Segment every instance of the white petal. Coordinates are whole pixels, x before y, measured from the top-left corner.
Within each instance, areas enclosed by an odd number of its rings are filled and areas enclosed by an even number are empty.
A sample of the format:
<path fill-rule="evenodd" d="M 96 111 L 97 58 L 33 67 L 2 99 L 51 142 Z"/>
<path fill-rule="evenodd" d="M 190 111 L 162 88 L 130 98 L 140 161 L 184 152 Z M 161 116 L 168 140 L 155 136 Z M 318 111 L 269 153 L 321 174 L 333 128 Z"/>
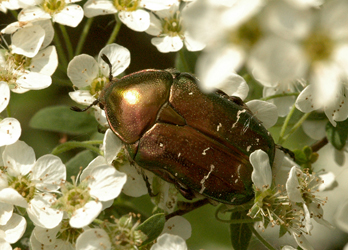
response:
<path fill-rule="evenodd" d="M 100 250 L 102 247 L 102 250 L 107 250 L 111 249 L 111 244 L 109 235 L 103 229 L 99 229 L 95 228 L 96 229 L 89 229 L 85 231 L 80 235 L 79 236 L 76 241 L 76 250 Z"/>
<path fill-rule="evenodd" d="M 32 168 L 35 162 L 35 154 L 33 149 L 24 142 L 22 141 L 17 141 L 17 142 L 11 145 L 6 146 L 6 147 L 3 153 L 3 160 L 6 164 L 7 170 L 10 175 L 14 176 L 23 175 L 23 176 L 29 173 L 29 172 Z"/>
<path fill-rule="evenodd" d="M 90 189 L 90 193 L 93 197 L 97 198 L 101 201 L 105 201 L 113 199 L 117 197 L 120 193 L 124 184 L 126 183 L 127 178 L 127 174 L 117 171 L 114 167 L 107 165 L 104 165 L 93 168 L 89 176 L 93 178 L 87 178 L 89 183 L 88 185 Z"/>
<path fill-rule="evenodd" d="M 249 160 L 253 167 L 252 178 L 252 180 L 255 186 L 260 190 L 264 190 L 271 187 L 272 181 L 272 174 L 271 167 L 269 163 L 269 158 L 267 154 L 263 151 L 259 149 L 250 154 L 249 159 Z"/>
<path fill-rule="evenodd" d="M 286 183 L 286 188 L 288 195 L 289 199 L 294 202 L 304 202 L 302 195 L 300 191 L 300 186 L 297 175 L 297 168 L 298 167 L 294 166 L 290 170 L 288 179 Z"/>
<path fill-rule="evenodd" d="M 246 104 L 255 116 L 262 122 L 263 126 L 267 129 L 271 127 L 276 123 L 278 118 L 277 107 L 273 104 L 268 102 L 257 100 L 253 100 L 246 103 Z"/>
<path fill-rule="evenodd" d="M 298 97 L 295 104 L 296 108 L 305 113 L 308 113 L 312 111 L 320 108 L 321 106 L 314 102 L 313 97 L 314 99 L 314 95 L 313 91 L 314 87 L 313 85 L 309 85 L 303 90 L 302 91 Z"/>
<path fill-rule="evenodd" d="M 197 74 L 202 84 L 202 89 L 207 92 L 212 91 L 217 88 L 218 88 L 224 84 L 235 70 L 239 69 L 244 60 L 244 52 L 241 48 L 237 47 L 223 47 L 225 48 L 216 49 L 212 51 L 207 51 L 206 53 L 202 53 L 197 62 L 196 69 Z"/>
<path fill-rule="evenodd" d="M 59 23 L 63 25 L 66 25 L 71 27 L 75 27 L 80 23 L 83 18 L 84 14 L 84 12 L 81 6 L 74 4 L 69 4 L 71 5 L 67 5 L 63 10 L 56 14 L 52 16 L 53 21 Z"/>
<path fill-rule="evenodd" d="M 51 19 L 51 18 L 50 14 L 44 11 L 44 10 L 37 6 L 32 6 L 27 8 L 26 8 L 21 11 L 18 16 L 18 21 L 32 21 L 36 19 Z"/>
<path fill-rule="evenodd" d="M 27 207 L 27 212 L 29 217 L 36 226 L 43 227 L 49 229 L 55 228 L 62 221 L 63 217 L 63 212 L 59 210 L 50 207 L 52 206 L 52 205 L 56 200 L 53 195 L 52 195 L 48 193 L 44 193 L 46 194 L 41 194 L 35 195 L 35 197 L 31 200 L 28 209 Z"/>
<path fill-rule="evenodd" d="M 308 240 L 307 240 L 303 234 L 297 235 L 294 233 L 293 232 L 293 236 L 298 245 L 303 249 L 310 250 L 314 250 L 314 249 L 310 244 Z"/>
<path fill-rule="evenodd" d="M 149 9 L 154 11 L 158 11 L 164 9 L 166 9 L 170 7 L 174 4 L 178 2 L 177 0 L 143 0 L 140 2 L 140 6 L 145 7 L 143 8 Z"/>
<path fill-rule="evenodd" d="M 326 136 L 326 128 L 327 120 L 306 120 L 302 125 L 302 127 L 304 131 L 307 135 L 313 139 L 318 140 L 320 140 Z"/>
<path fill-rule="evenodd" d="M 330 34 L 334 40 L 342 41 L 348 38 L 348 34 L 347 30 L 348 24 L 348 18 L 347 13 L 348 9 L 348 5 L 347 1 L 330 1 L 324 4 L 321 12 L 320 12 L 322 20 L 323 20 L 321 24 L 324 30 Z"/>
<path fill-rule="evenodd" d="M 56 243 L 57 237 L 56 237 L 60 230 L 62 226 L 61 223 L 59 225 L 51 229 L 44 228 L 36 226 L 33 231 L 32 234 L 34 234 L 35 238 L 42 244 L 47 245 L 51 245 Z"/>
<path fill-rule="evenodd" d="M 179 236 L 185 240 L 189 239 L 191 237 L 192 229 L 190 222 L 188 220 L 181 216 L 175 216 L 166 221 L 164 228 L 161 234 L 165 234 L 166 233 Z"/>
<path fill-rule="evenodd" d="M 58 189 L 60 184 L 66 180 L 66 168 L 59 157 L 52 155 L 44 155 L 37 160 L 32 169 L 31 181 L 36 183 L 35 187 L 44 192 L 50 192 L 54 191 Z"/>
<path fill-rule="evenodd" d="M 344 93 L 337 93 L 336 95 L 326 107 L 324 107 L 324 111 L 330 122 L 335 126 L 336 126 L 336 121 L 343 121 L 347 119 L 348 115 L 348 100 L 347 96 L 348 92 L 346 88 L 342 87 L 344 91 L 341 91 Z"/>
<path fill-rule="evenodd" d="M 168 235 L 167 233 L 162 235 L 157 238 L 157 243 L 156 243 L 152 246 L 150 250 L 187 250 L 187 246 L 185 240 L 178 236 L 169 234 Z"/>
<path fill-rule="evenodd" d="M 231 96 L 235 96 L 239 97 L 243 100 L 247 97 L 249 90 L 248 84 L 245 82 L 244 78 L 235 73 L 231 73 L 229 77 L 223 82 L 221 82 L 222 86 L 216 86 L 216 87 L 224 92 L 228 95 Z"/>
<path fill-rule="evenodd" d="M 107 0 L 88 0 L 84 5 L 84 12 L 85 16 L 89 18 L 92 17 L 100 15 L 104 15 L 113 14 L 117 12 L 116 8 L 115 7 L 111 1 Z"/>
<path fill-rule="evenodd" d="M 85 105 L 89 105 L 95 101 L 96 99 L 96 98 L 92 96 L 88 90 L 77 90 L 73 92 L 69 92 L 69 97 L 70 95 L 71 99 L 78 103 Z"/>
<path fill-rule="evenodd" d="M 0 225 L 5 225 L 9 220 L 12 216 L 13 212 L 13 205 L 6 203 L 0 202 Z"/>
<path fill-rule="evenodd" d="M 14 118 L 6 118 L 1 121 L 0 122 L 0 146 L 9 145 L 14 143 L 18 140 L 21 135 L 21 128 L 20 124 L 18 120 Z"/>
<path fill-rule="evenodd" d="M 28 206 L 28 204 L 24 197 L 23 197 L 15 190 L 11 188 L 5 188 L 0 191 L 0 202 L 7 203 L 13 205 L 22 207 L 27 208 Z"/>
<path fill-rule="evenodd" d="M 22 75 L 18 80 L 17 78 L 17 84 L 22 88 L 33 90 L 38 90 L 46 88 L 50 86 L 52 82 L 52 81 L 51 77 L 40 73 L 32 72 L 26 72 L 28 73 Z"/>
<path fill-rule="evenodd" d="M 308 208 L 311 214 L 311 216 L 316 222 L 325 226 L 331 229 L 332 229 L 336 228 L 323 218 L 323 214 L 324 212 L 322 206 L 319 204 L 313 202 L 308 205 Z"/>
<path fill-rule="evenodd" d="M 18 241 L 23 235 L 26 229 L 26 225 L 27 225 L 25 218 L 17 214 L 13 214 L 11 218 L 6 225 L 2 226 L 0 226 L 0 230 L 4 231 L 5 233 L 5 240 L 10 243 L 12 244 Z"/>
<path fill-rule="evenodd" d="M 311 222 L 311 215 L 308 208 L 306 204 L 303 204 L 303 210 L 305 219 L 304 217 L 304 219 L 305 229 L 307 233 L 311 233 L 310 232 L 313 228 L 313 226 Z"/>
<path fill-rule="evenodd" d="M 144 10 L 140 9 L 131 12 L 125 11 L 119 11 L 118 15 L 121 21 L 129 28 L 139 32 L 144 31 L 148 29 L 150 24 L 150 17 L 148 12 Z"/>
<path fill-rule="evenodd" d="M 298 45 L 274 36 L 269 36 L 264 39 L 259 41 L 254 47 L 247 62 L 247 66 L 250 72 L 252 72 L 253 76 L 265 86 L 269 87 L 273 87 L 280 83 L 287 83 L 295 80 L 304 77 L 308 66 L 304 53 Z"/>
<path fill-rule="evenodd" d="M 151 12 L 150 15 L 150 24 L 148 28 L 145 32 L 153 36 L 158 36 L 162 33 L 163 29 L 162 24 L 160 19 L 158 18 Z"/>
<path fill-rule="evenodd" d="M 278 116 L 283 117 L 287 115 L 291 109 L 292 105 L 295 103 L 296 97 L 294 96 L 285 96 L 281 97 L 275 98 L 267 100 L 277 106 Z M 293 93 L 298 91 L 294 89 L 296 87 L 292 84 L 286 84 L 280 83 L 276 85 L 278 86 L 272 87 L 264 87 L 263 90 L 263 97 L 267 97 L 280 94 Z"/>
<path fill-rule="evenodd" d="M 141 173 L 138 172 L 135 166 L 131 166 L 130 164 L 124 164 L 117 169 L 122 172 L 127 174 L 127 180 L 125 184 L 122 189 L 122 192 L 127 195 L 133 197 L 139 197 L 148 193 L 148 188 L 147 190 L 146 184 Z"/>
<path fill-rule="evenodd" d="M 172 36 L 163 36 L 165 37 L 160 37 L 152 38 L 151 41 L 152 44 L 157 47 L 158 50 L 163 53 L 174 52 L 178 51 L 183 47 L 183 43 L 180 37 L 178 36 L 170 37 Z"/>
<path fill-rule="evenodd" d="M 41 49 L 43 49 L 47 47 L 52 41 L 54 37 L 54 29 L 52 23 L 52 21 L 48 19 L 44 19 L 46 20 L 39 20 L 32 22 L 36 25 L 40 25 L 45 31 L 45 38 L 41 47 Z"/>
<path fill-rule="evenodd" d="M 67 75 L 75 86 L 79 88 L 82 88 L 90 85 L 94 79 L 98 76 L 99 68 L 98 64 L 94 58 L 88 55 L 84 54 L 76 56 L 68 63 Z"/>
<path fill-rule="evenodd" d="M 348 215 L 347 217 L 348 211 L 348 200 L 346 200 L 338 207 L 335 216 L 335 221 L 337 226 L 342 230 L 347 233 L 348 233 Z"/>
<path fill-rule="evenodd" d="M 104 144 L 104 156 L 108 164 L 111 164 L 112 162 L 116 157 L 122 148 L 123 144 L 121 140 L 115 135 L 111 129 L 108 129 L 105 134 L 104 137 L 103 146 Z"/>
<path fill-rule="evenodd" d="M 101 57 L 104 53 L 112 64 L 112 76 L 115 77 L 123 72 L 129 66 L 130 62 L 130 53 L 128 49 L 120 45 L 114 43 L 106 46 L 100 51 L 98 58 L 98 62 L 103 75 L 105 76 L 109 76 L 109 74 L 110 70 L 108 65 L 101 58 Z"/>
<path fill-rule="evenodd" d="M 30 66 L 30 70 L 33 72 L 37 72 L 46 75 L 51 76 L 55 71 L 58 65 L 58 57 L 55 46 L 51 46 L 39 51 L 37 55 L 32 59 Z"/>
<path fill-rule="evenodd" d="M 35 56 L 38 52 L 44 40 L 45 34 L 45 32 L 43 28 L 42 28 L 38 25 L 33 25 L 35 26 L 26 27 L 17 31 L 12 37 L 11 53 L 14 53 L 23 55 L 31 58 Z"/>
<path fill-rule="evenodd" d="M 187 30 L 184 35 L 185 39 L 185 45 L 187 49 L 187 50 L 192 51 L 199 51 L 204 49 L 206 45 L 202 42 L 194 39 L 193 38 Z"/>
<path fill-rule="evenodd" d="M 337 188 L 338 184 L 336 180 L 335 174 L 332 172 L 327 172 L 329 173 L 321 174 L 320 177 L 324 182 L 323 183 L 319 185 L 318 189 L 320 190 L 318 191 L 324 191 L 333 190 L 336 186 Z"/>
<path fill-rule="evenodd" d="M 100 125 L 106 128 L 109 127 L 108 122 L 106 118 L 106 116 L 105 111 L 100 108 L 101 107 L 95 106 L 94 107 L 94 114 L 97 121 Z"/>
<path fill-rule="evenodd" d="M 85 206 L 75 211 L 70 219 L 69 223 L 71 227 L 77 228 L 81 228 L 86 226 L 90 224 L 99 214 L 102 210 L 102 206 L 101 202 L 91 201 L 87 203 L 86 202 Z"/>
<path fill-rule="evenodd" d="M 7 242 L 3 239 L 1 237 L 0 239 L 0 248 L 3 250 L 13 250 L 12 246 Z"/>
<path fill-rule="evenodd" d="M 106 161 L 104 157 L 102 156 L 97 156 L 96 158 L 91 161 L 88 165 L 82 172 L 80 176 L 80 181 L 82 181 L 87 178 L 87 177 L 91 175 L 91 171 L 95 168 L 99 166 L 107 164 L 106 163 Z"/>
<path fill-rule="evenodd" d="M 0 113 L 6 108 L 9 102 L 10 98 L 10 90 L 8 84 L 4 81 L 0 81 Z M 1 146 L 1 142 L 0 144 Z"/>

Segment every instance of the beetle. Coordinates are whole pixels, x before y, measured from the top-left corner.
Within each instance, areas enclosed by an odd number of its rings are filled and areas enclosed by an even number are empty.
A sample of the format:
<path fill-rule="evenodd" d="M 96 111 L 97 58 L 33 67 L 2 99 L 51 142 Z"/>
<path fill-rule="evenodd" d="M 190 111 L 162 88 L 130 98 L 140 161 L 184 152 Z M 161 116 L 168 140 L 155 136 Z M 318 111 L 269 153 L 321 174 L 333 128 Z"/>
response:
<path fill-rule="evenodd" d="M 111 70 L 111 64 L 105 54 L 103 58 L 110 66 L 110 82 L 103 89 L 97 101 L 91 105 L 98 103 L 105 111 L 110 128 L 123 142 L 130 161 L 140 167 L 150 171 L 174 185 L 185 198 L 190 200 L 197 197 L 206 197 L 212 202 L 216 201 L 227 204 L 242 204 L 254 198 L 251 176 L 253 169 L 249 161 L 249 156 L 254 150 L 261 149 L 267 153 L 272 164 L 275 152 L 275 144 L 272 137 L 241 99 L 237 97 L 229 96 L 220 90 L 206 94 L 199 90 L 197 78 L 188 73 L 181 73 L 175 70 L 145 70 L 128 75 L 120 79 L 112 79 Z"/>

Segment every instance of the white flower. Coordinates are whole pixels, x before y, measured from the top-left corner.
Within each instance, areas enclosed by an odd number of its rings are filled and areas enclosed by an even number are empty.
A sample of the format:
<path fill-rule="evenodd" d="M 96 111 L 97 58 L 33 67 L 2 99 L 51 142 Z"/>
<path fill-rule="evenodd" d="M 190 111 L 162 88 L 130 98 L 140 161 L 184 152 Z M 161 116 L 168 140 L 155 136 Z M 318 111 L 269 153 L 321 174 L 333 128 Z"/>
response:
<path fill-rule="evenodd" d="M 142 175 L 141 171 L 136 166 L 132 166 L 127 159 L 122 159 L 125 157 L 124 152 L 123 144 L 121 140 L 109 129 L 108 129 L 105 134 L 103 143 L 104 147 L 104 156 L 107 164 L 113 165 L 120 171 L 127 174 L 127 181 L 123 187 L 122 190 L 123 193 L 129 196 L 138 197 L 148 193 L 145 182 Z M 113 164 L 114 159 L 117 161 Z"/>
<path fill-rule="evenodd" d="M 127 178 L 126 174 L 118 171 L 113 167 L 105 163 L 105 160 L 101 155 L 92 161 L 83 171 L 80 176 L 78 185 L 74 180 L 74 184 L 67 183 L 61 187 L 62 191 L 62 196 L 58 201 L 56 205 L 66 212 L 69 219 L 70 226 L 76 228 L 81 228 L 90 224 L 99 214 L 103 208 L 103 202 L 109 202 L 119 195 Z"/>
<path fill-rule="evenodd" d="M 100 15 L 105 15 L 117 13 L 120 20 L 128 27 L 136 31 L 145 31 L 149 27 L 150 23 L 150 17 L 149 13 L 145 9 L 153 10 L 153 11 L 165 9 L 170 7 L 176 0 L 164 0 L 160 1 L 152 0 L 145 0 L 123 1 L 99 0 L 90 0 L 85 3 L 84 8 L 85 14 L 88 18 Z"/>
<path fill-rule="evenodd" d="M 345 200 L 337 209 L 335 216 L 335 220 L 336 224 L 339 228 L 347 233 L 348 233 L 348 218 L 347 213 L 348 215 L 348 200 Z"/>
<path fill-rule="evenodd" d="M 23 235 L 26 229 L 26 225 L 27 225 L 25 218 L 17 214 L 13 214 L 9 221 L 4 225 L 0 225 L 0 248 L 6 250 L 12 250 L 12 247 L 9 245 L 18 241 Z"/>
<path fill-rule="evenodd" d="M 229 77 L 231 73 L 241 68 L 247 58 L 249 51 L 255 46 L 262 35 L 261 28 L 262 19 L 259 21 L 257 14 L 263 5 L 264 0 L 256 0 L 232 1 L 227 5 L 227 1 L 221 4 L 217 1 L 202 0 L 191 3 L 183 15 L 189 34 L 196 40 L 205 43 L 207 46 L 197 61 L 196 68 L 197 75 L 204 85 L 211 86 L 218 86 Z"/>
<path fill-rule="evenodd" d="M 250 162 L 253 167 L 253 170 L 251 178 L 257 190 L 264 191 L 270 188 L 271 188 L 272 180 L 272 172 L 267 153 L 266 153 L 260 149 L 259 149 L 250 154 L 249 158 Z"/>
<path fill-rule="evenodd" d="M 35 6 L 30 6 L 24 9 L 19 13 L 18 18 L 19 21 L 31 21 L 41 19 L 52 19 L 52 21 L 64 25 L 75 27 L 80 23 L 83 18 L 84 14 L 82 7 L 78 5 L 72 3 L 82 1 L 80 0 L 35 0 Z"/>
<path fill-rule="evenodd" d="M 158 37 L 152 38 L 151 43 L 156 46 L 159 51 L 163 53 L 179 51 L 183 46 L 184 42 L 186 47 L 190 51 L 196 51 L 201 50 L 205 47 L 204 43 L 199 42 L 198 40 L 194 40 L 189 33 L 185 29 L 185 24 L 182 17 L 180 7 L 180 1 L 175 1 L 169 9 L 166 9 L 150 13 L 150 25 L 146 32 L 146 33 Z M 184 9 L 188 8 L 190 5 L 185 5 Z"/>
<path fill-rule="evenodd" d="M 1 187 L 0 194 L 0 202 L 22 207 L 26 208 L 28 215 L 35 225 L 48 228 L 55 227 L 62 220 L 63 213 L 50 207 L 56 198 L 48 192 L 54 192 L 58 190 L 60 184 L 65 181 L 66 175 L 66 170 L 64 165 L 58 157 L 53 155 L 45 155 L 36 160 L 33 149 L 22 141 L 18 141 L 13 144 L 6 146 L 2 154 L 2 160 L 4 167 L 1 173 L 0 178 Z"/>
<path fill-rule="evenodd" d="M 46 88 L 52 83 L 51 77 L 58 65 L 58 58 L 55 46 L 43 47 L 48 45 L 51 41 L 53 37 L 51 32 L 47 32 L 50 34 L 46 37 L 45 29 L 50 30 L 49 25 L 44 22 L 37 22 L 37 24 L 18 29 L 12 36 L 12 43 L 9 47 L 9 50 L 1 49 L 0 52 L 0 77 L 7 80 L 6 81 L 10 90 L 17 93 L 23 93 L 29 90 L 36 90 Z M 7 90 L 2 87 L 1 90 L 1 94 L 6 95 Z"/>
<path fill-rule="evenodd" d="M 298 97 L 297 108 L 304 112 L 308 112 L 318 109 L 323 109 L 333 125 L 338 121 L 345 120 L 348 116 L 347 102 L 345 98 L 346 87 L 344 86 L 347 79 L 348 65 L 347 57 L 348 49 L 348 43 L 345 38 L 348 25 L 345 14 L 348 9 L 348 2 L 343 0 L 326 2 L 321 9 L 314 11 L 307 9 L 303 10 L 297 9 L 282 1 L 275 1 L 268 5 L 263 16 L 268 27 L 275 35 L 269 36 L 258 43 L 250 55 L 249 68 L 262 84 L 274 86 L 280 84 L 288 84 L 302 78 L 308 79 L 310 86 Z"/>
<path fill-rule="evenodd" d="M 179 236 L 168 234 L 167 233 L 162 235 L 157 238 L 157 243 L 156 243 L 152 246 L 150 250 L 186 250 L 188 249 L 186 243 L 184 239 L 183 239 Z"/>
<path fill-rule="evenodd" d="M 22 7 L 19 2 L 19 0 L 8 0 L 6 1 L 1 1 L 0 4 L 0 11 L 4 12 L 2 13 L 7 13 L 8 8 L 9 10 L 13 10 L 18 9 Z"/>
<path fill-rule="evenodd" d="M 67 71 L 68 76 L 72 82 L 78 89 L 78 90 L 69 93 L 70 97 L 77 102 L 84 105 L 90 105 L 98 98 L 100 93 L 109 81 L 109 77 L 110 71 L 109 66 L 100 58 L 104 54 L 107 56 L 112 65 L 112 76 L 115 77 L 123 72 L 130 64 L 130 52 L 125 47 L 115 44 L 111 44 L 104 47 L 100 52 L 97 61 L 91 56 L 84 54 L 74 57 L 69 63 Z M 96 110 L 95 115 L 98 122 L 102 125 L 107 126 L 107 123 L 104 111 L 97 106 L 92 106 Z"/>

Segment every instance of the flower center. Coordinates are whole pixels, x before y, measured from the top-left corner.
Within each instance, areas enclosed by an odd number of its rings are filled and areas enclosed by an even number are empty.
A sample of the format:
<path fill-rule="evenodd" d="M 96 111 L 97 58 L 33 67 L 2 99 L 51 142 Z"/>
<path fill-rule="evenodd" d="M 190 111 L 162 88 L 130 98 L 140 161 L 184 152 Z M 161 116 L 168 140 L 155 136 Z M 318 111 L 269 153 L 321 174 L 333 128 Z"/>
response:
<path fill-rule="evenodd" d="M 179 15 L 180 13 L 178 10 L 175 15 L 173 17 L 169 18 L 164 18 L 162 22 L 163 29 L 163 33 L 167 34 L 170 36 L 176 36 L 181 34 L 182 27 L 181 23 L 181 19 Z"/>
<path fill-rule="evenodd" d="M 115 8 L 119 11 L 133 11 L 137 10 L 138 6 L 140 1 L 138 0 L 114 0 L 114 4 Z"/>
<path fill-rule="evenodd" d="M 77 228 L 72 228 L 69 224 L 69 220 L 62 220 L 61 224 L 61 228 L 57 236 L 57 239 L 62 239 L 60 240 L 71 242 L 69 243 L 75 244 L 78 237 L 83 231 L 83 229 Z"/>
<path fill-rule="evenodd" d="M 232 43 L 241 45 L 242 46 L 247 48 L 247 49 L 251 47 L 261 38 L 262 34 L 258 21 L 256 19 L 252 19 L 242 25 L 235 31 L 230 33 L 229 39 Z"/>
<path fill-rule="evenodd" d="M 42 5 L 45 12 L 49 13 L 50 14 L 54 14 L 59 12 L 63 10 L 66 5 L 65 1 L 63 0 L 45 0 Z"/>
<path fill-rule="evenodd" d="M 94 79 L 90 86 L 90 94 L 96 98 L 98 98 L 105 85 L 109 82 L 108 78 L 104 77 L 99 77 Z"/>
<path fill-rule="evenodd" d="M 327 59 L 331 56 L 333 49 L 333 42 L 327 35 L 320 33 L 312 33 L 304 42 L 305 51 L 311 60 L 312 61 L 326 60 Z"/>
<path fill-rule="evenodd" d="M 26 199 L 27 202 L 34 198 L 35 192 L 35 186 L 31 184 L 31 182 L 28 178 L 27 176 L 19 176 L 16 178 L 14 178 L 9 181 L 9 187 L 13 188 L 15 190 Z"/>

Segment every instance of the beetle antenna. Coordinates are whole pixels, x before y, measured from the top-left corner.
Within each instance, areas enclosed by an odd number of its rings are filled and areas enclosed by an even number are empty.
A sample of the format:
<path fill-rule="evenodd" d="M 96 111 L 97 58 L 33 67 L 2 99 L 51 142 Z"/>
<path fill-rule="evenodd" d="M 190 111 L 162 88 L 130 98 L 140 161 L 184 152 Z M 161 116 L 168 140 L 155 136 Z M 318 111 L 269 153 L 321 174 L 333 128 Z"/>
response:
<path fill-rule="evenodd" d="M 108 64 L 110 70 L 109 75 L 109 81 L 111 82 L 113 78 L 112 73 L 112 65 L 110 61 L 106 55 L 104 54 L 102 54 L 101 57 L 104 61 L 104 62 Z"/>
<path fill-rule="evenodd" d="M 91 104 L 87 107 L 83 109 L 79 108 L 80 107 L 74 106 L 70 107 L 71 110 L 78 112 L 83 112 L 87 110 L 93 106 L 97 105 L 99 102 L 98 98 L 97 100 L 96 100 Z"/>

